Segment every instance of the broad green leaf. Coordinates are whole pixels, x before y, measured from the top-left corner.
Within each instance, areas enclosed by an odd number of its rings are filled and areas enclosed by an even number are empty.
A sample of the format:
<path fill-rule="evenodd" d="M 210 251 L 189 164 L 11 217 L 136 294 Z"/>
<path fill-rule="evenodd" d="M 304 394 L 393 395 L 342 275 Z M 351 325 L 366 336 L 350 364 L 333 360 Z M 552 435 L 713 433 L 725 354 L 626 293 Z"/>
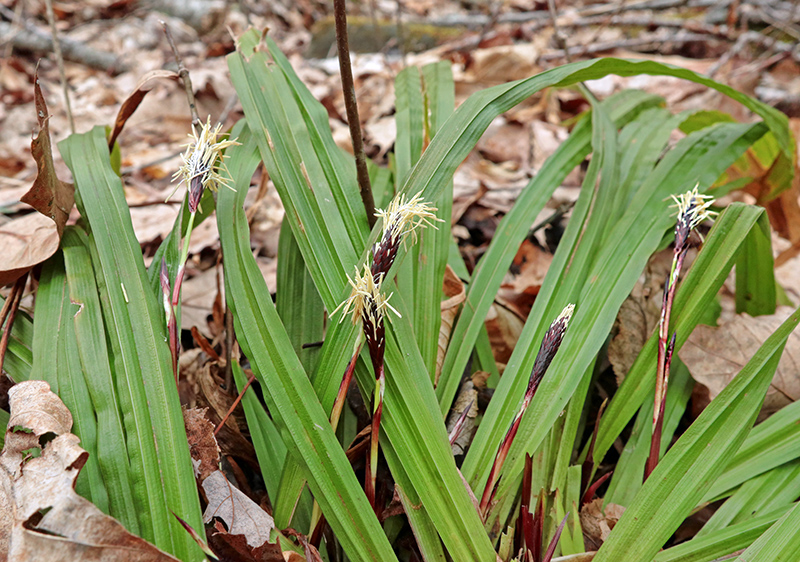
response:
<path fill-rule="evenodd" d="M 794 460 L 755 477 L 747 481 L 734 492 L 714 513 L 695 537 L 701 537 L 734 524 L 740 523 L 762 514 L 782 507 L 787 509 L 800 495 L 800 460 Z"/>
<path fill-rule="evenodd" d="M 238 340 L 250 360 L 264 393 L 268 408 L 290 453 L 303 467 L 310 486 L 326 517 L 351 560 L 396 560 L 395 556 L 333 432 L 308 378 L 275 309 L 268 290 L 250 249 L 249 230 L 242 204 L 258 159 L 255 139 L 241 123 L 234 131 L 242 145 L 231 149 L 228 167 L 233 174 L 231 183 L 237 191 L 221 190 L 218 195 L 217 217 L 223 253 L 226 257 L 225 281 L 228 304 L 233 313 Z"/>
<path fill-rule="evenodd" d="M 719 218 L 685 277 L 678 287 L 672 311 L 672 330 L 677 334 L 675 348 L 676 353 L 700 321 L 722 285 L 731 269 L 741 246 L 751 230 L 756 227 L 758 221 L 768 221 L 761 209 L 737 204 L 729 206 Z M 646 343 L 608 407 L 601 421 L 594 456 L 598 463 L 644 401 L 652 392 L 656 366 L 657 346 L 657 333 Z"/>
<path fill-rule="evenodd" d="M 70 136 L 58 145 L 75 178 L 78 207 L 91 230 L 90 251 L 100 291 L 107 336 L 111 343 L 114 376 L 122 407 L 134 475 L 136 504 L 139 508 L 139 520 L 143 536 L 159 547 L 186 561 L 202 560 L 202 551 L 169 511 L 175 512 L 195 529 L 203 528 L 199 501 L 163 319 L 163 309 L 148 280 L 140 248 L 133 231 L 130 215 L 120 180 L 111 168 L 103 127 L 96 127 L 88 133 Z"/>
<path fill-rule="evenodd" d="M 31 348 L 33 339 L 33 324 L 31 319 L 21 308 L 16 315 L 9 339 L 2 369 L 11 379 L 17 382 L 29 379 L 33 360 Z M 5 304 L 5 299 L 0 296 L 0 308 Z"/>
<path fill-rule="evenodd" d="M 766 531 L 770 526 L 787 512 L 789 508 L 782 508 L 714 532 L 706 536 L 698 537 L 662 551 L 653 558 L 653 562 L 707 562 L 720 559 L 732 553 L 747 547 Z"/>
<path fill-rule="evenodd" d="M 631 505 L 625 512 L 595 558 L 596 562 L 627 560 L 648 560 L 655 555 L 691 510 L 713 481 L 723 470 L 726 458 L 741 445 L 757 415 L 782 353 L 787 339 L 800 320 L 799 308 L 772 334 L 735 378 L 710 404 L 663 458 Z"/>
<path fill-rule="evenodd" d="M 138 534 L 139 526 L 131 481 L 130 462 L 125 436 L 125 431 L 110 363 L 101 306 L 89 251 L 86 246 L 88 238 L 85 232 L 77 227 L 66 227 L 62 241 L 70 302 L 78 307 L 73 314 L 74 331 L 77 339 L 77 348 L 83 373 L 99 430 L 97 434 L 97 457 L 108 494 L 109 514 L 119 520 L 132 532 Z"/>
<path fill-rule="evenodd" d="M 800 504 L 796 504 L 793 508 L 776 522 L 743 553 L 736 558 L 736 562 L 790 562 L 800 559 L 800 540 L 798 540 L 800 532 Z"/>
<path fill-rule="evenodd" d="M 34 325 L 33 369 L 31 374 L 34 380 L 45 380 L 59 396 L 73 415 L 73 425 L 72 432 L 80 438 L 82 447 L 90 454 L 76 482 L 76 491 L 94 503 L 102 510 L 109 513 L 108 497 L 98 463 L 97 452 L 97 423 L 84 378 L 72 318 L 77 310 L 70 301 L 62 253 L 58 252 L 44 264 L 37 295 L 42 298 L 37 301 Z"/>
<path fill-rule="evenodd" d="M 752 316 L 774 314 L 777 301 L 770 228 L 768 222 L 762 220 L 748 235 L 739 254 L 736 265 L 736 313 L 745 312 Z"/>

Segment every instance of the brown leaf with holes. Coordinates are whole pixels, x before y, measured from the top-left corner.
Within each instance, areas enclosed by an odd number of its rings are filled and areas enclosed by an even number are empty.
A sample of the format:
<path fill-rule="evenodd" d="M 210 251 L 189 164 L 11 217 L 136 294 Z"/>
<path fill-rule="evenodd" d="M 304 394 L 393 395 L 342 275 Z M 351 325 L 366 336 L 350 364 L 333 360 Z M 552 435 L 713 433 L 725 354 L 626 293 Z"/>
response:
<path fill-rule="evenodd" d="M 693 378 L 709 389 L 709 401 L 717 396 L 748 362 L 764 342 L 794 310 L 790 307 L 779 307 L 774 315 L 754 317 L 744 314 L 737 315 L 730 321 L 716 328 L 701 325 L 697 327 L 679 352 L 680 359 L 687 365 Z M 800 332 L 795 331 L 790 335 L 762 407 L 760 419 L 800 398 Z"/>
<path fill-rule="evenodd" d="M 183 410 L 184 422 L 190 449 L 191 456 L 195 465 L 196 477 L 202 483 L 208 476 L 219 469 L 220 457 L 219 447 L 214 436 L 214 426 L 206 417 L 207 408 L 193 408 Z"/>
<path fill-rule="evenodd" d="M 625 508 L 616 504 L 609 504 L 604 507 L 602 498 L 598 498 L 587 504 L 582 507 L 580 513 L 580 522 L 583 533 L 584 542 L 587 550 L 598 550 L 605 541 L 623 513 Z"/>
<path fill-rule="evenodd" d="M 203 481 L 202 486 L 208 499 L 208 505 L 203 516 L 205 523 L 209 523 L 215 517 L 223 521 L 227 528 L 227 535 L 243 535 L 248 546 L 253 549 L 269 544 L 275 527 L 273 518 L 245 494 L 230 483 L 221 471 L 216 471 L 210 475 Z"/>
<path fill-rule="evenodd" d="M 459 307 L 464 301 L 466 297 L 466 291 L 463 283 L 448 264 L 445 270 L 443 285 L 443 292 L 447 299 L 441 302 L 441 314 L 442 318 L 438 338 L 438 344 L 436 368 L 435 383 L 438 383 L 442 367 L 453 326 Z"/>
<path fill-rule="evenodd" d="M 127 121 L 133 114 L 139 106 L 147 94 L 152 90 L 155 85 L 154 80 L 164 78 L 171 79 L 177 81 L 179 77 L 178 73 L 168 70 L 157 69 L 146 73 L 139 81 L 134 90 L 125 100 L 121 105 L 115 120 L 114 128 L 108 142 L 109 150 L 112 150 L 115 142 L 125 125 Z"/>
<path fill-rule="evenodd" d="M 177 562 L 174 558 L 141 539 L 127 532 L 119 522 L 105 514 L 74 491 L 75 482 L 89 454 L 80 447 L 78 437 L 70 433 L 73 419 L 68 409 L 44 381 L 27 381 L 14 386 L 9 392 L 11 414 L 4 447 L 0 459 L 0 510 L 5 516 L 0 518 L 0 560 L 16 560 L 28 562 L 64 562 L 77 560 L 100 562 L 123 560 L 135 562 Z M 39 438 L 46 434 L 56 434 L 55 438 L 41 448 Z M 41 449 L 41 454 L 36 458 L 27 453 L 31 449 Z"/>
<path fill-rule="evenodd" d="M 58 179 L 54 167 L 52 149 L 49 128 L 49 116 L 47 106 L 39 84 L 38 69 L 34 79 L 34 95 L 37 120 L 39 131 L 31 143 L 31 153 L 37 164 L 37 176 L 31 189 L 21 197 L 21 201 L 29 205 L 52 220 L 56 226 L 60 238 L 74 203 L 74 186 Z"/>

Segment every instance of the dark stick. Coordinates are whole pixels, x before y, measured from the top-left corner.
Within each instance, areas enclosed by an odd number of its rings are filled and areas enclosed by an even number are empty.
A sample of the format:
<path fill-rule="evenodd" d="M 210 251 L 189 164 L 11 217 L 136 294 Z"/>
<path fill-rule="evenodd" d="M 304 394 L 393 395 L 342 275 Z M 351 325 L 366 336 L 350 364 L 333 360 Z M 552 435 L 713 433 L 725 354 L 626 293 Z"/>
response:
<path fill-rule="evenodd" d="M 170 29 L 165 21 L 161 21 L 163 28 L 169 44 L 172 50 L 178 66 L 178 72 L 185 90 L 192 118 L 192 122 L 194 126 L 202 127 L 202 123 L 199 118 L 197 110 L 191 81 L 189 73 L 183 63 L 182 59 L 173 39 Z"/>
<path fill-rule="evenodd" d="M 347 29 L 346 7 L 345 0 L 334 0 L 334 12 L 337 47 L 345 106 L 354 150 L 358 182 L 361 196 L 365 209 L 370 228 L 372 228 L 376 222 L 374 201 L 366 161 L 358 111 L 351 65 Z"/>

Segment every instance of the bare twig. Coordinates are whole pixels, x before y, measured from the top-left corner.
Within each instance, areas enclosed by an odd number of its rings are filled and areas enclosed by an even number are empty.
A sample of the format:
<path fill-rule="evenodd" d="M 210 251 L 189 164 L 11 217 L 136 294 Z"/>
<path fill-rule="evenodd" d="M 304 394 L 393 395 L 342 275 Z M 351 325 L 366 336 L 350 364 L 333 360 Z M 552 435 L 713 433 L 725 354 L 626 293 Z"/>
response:
<path fill-rule="evenodd" d="M 255 375 L 253 372 L 249 377 L 247 382 L 231 406 L 228 411 L 219 423 L 216 428 L 214 432 L 215 437 L 236 408 L 243 397 L 245 393 L 251 385 L 255 379 Z"/>
<path fill-rule="evenodd" d="M 197 127 L 201 127 L 202 123 L 199 118 L 196 106 L 190 75 L 184 64 L 181 56 L 177 48 L 168 25 L 165 21 L 160 21 L 169 44 L 172 50 L 178 66 L 178 72 L 185 90 L 187 99 L 192 117 L 193 126 Z"/>
<path fill-rule="evenodd" d="M 348 39 L 346 9 L 345 0 L 334 0 L 334 14 L 337 46 L 345 105 L 354 151 L 357 175 L 361 198 L 365 208 L 370 227 L 371 229 L 376 222 L 374 201 L 366 162 L 355 91 L 351 65 Z"/>
<path fill-rule="evenodd" d="M 65 107 L 70 126 L 70 130 L 74 134 L 76 130 L 71 108 L 68 85 L 64 67 L 64 61 L 58 36 L 52 4 L 52 0 L 45 0 L 48 20 L 53 38 L 53 46 L 60 77 L 62 87 L 65 100 Z"/>

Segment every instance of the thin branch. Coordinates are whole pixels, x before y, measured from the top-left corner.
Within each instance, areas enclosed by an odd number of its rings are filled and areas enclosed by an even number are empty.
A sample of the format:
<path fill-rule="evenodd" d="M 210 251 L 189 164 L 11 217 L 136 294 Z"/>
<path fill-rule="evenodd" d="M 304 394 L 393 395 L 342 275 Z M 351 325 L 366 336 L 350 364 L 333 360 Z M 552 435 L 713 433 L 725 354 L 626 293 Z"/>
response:
<path fill-rule="evenodd" d="M 354 150 L 357 175 L 361 198 L 363 202 L 370 228 L 376 223 L 374 200 L 369 177 L 363 143 L 351 65 L 347 29 L 347 21 L 345 0 L 334 0 L 334 13 L 338 54 L 346 112 Z"/>
<path fill-rule="evenodd" d="M 65 100 L 65 106 L 70 126 L 70 130 L 74 134 L 76 131 L 73 115 L 72 113 L 67 81 L 64 66 L 64 61 L 58 36 L 52 4 L 52 0 L 45 0 L 48 20 L 53 38 L 53 46 L 60 77 L 62 87 Z"/>
<path fill-rule="evenodd" d="M 160 21 L 169 44 L 172 50 L 178 66 L 178 72 L 185 90 L 187 99 L 192 117 L 193 126 L 198 127 L 202 127 L 202 123 L 199 118 L 196 105 L 191 79 L 189 73 L 184 64 L 181 56 L 177 48 L 168 25 L 165 21 Z"/>

